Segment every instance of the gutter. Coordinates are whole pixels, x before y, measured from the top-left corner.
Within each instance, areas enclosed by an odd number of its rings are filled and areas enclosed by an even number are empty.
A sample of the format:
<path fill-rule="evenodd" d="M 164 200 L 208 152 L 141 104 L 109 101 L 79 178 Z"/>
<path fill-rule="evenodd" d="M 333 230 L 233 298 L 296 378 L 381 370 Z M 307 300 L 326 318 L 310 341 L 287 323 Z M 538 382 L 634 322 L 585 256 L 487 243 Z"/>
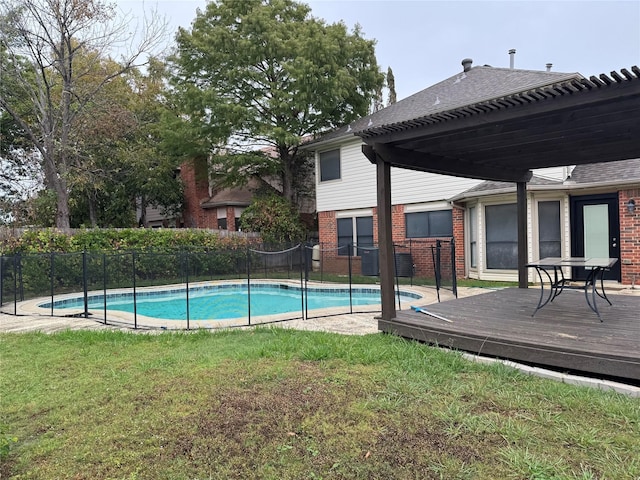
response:
<path fill-rule="evenodd" d="M 299 150 L 308 151 L 306 150 L 314 151 L 319 149 L 316 147 L 321 147 L 336 144 L 340 144 L 347 139 L 354 138 L 360 138 L 353 133 L 345 133 L 340 135 L 326 139 L 321 138 L 317 140 L 308 142 L 299 146 Z"/>

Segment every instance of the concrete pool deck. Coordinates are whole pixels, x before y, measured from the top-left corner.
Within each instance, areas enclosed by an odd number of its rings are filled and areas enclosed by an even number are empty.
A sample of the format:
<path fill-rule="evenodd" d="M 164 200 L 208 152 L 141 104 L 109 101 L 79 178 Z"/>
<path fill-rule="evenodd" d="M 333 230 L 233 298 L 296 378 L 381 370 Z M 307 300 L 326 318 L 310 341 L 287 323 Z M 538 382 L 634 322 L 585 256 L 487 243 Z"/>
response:
<path fill-rule="evenodd" d="M 18 333 L 39 331 L 45 333 L 53 333 L 68 330 L 117 330 L 135 333 L 157 333 L 169 330 L 183 331 L 183 328 L 166 328 L 167 321 L 156 321 L 152 319 L 143 319 L 138 322 L 139 328 L 134 330 L 131 319 L 117 313 L 108 319 L 110 324 L 105 325 L 101 315 L 92 318 L 74 317 L 52 317 L 32 310 L 32 302 L 24 302 L 18 309 L 18 315 L 13 315 L 13 306 L 5 304 L 4 311 L 0 311 L 0 333 Z M 251 328 L 263 324 L 286 328 L 293 328 L 303 330 L 322 331 L 353 335 L 361 335 L 379 332 L 376 318 L 381 312 L 374 312 L 335 314 L 326 317 L 288 320 L 262 323 L 258 320 L 251 326 L 246 326 L 244 320 L 234 322 L 216 321 L 190 322 L 190 329 L 218 327 Z M 437 293 L 434 287 L 402 286 L 403 290 L 411 291 L 421 294 L 422 298 L 415 301 L 417 305 L 426 305 L 438 302 Z M 490 292 L 493 289 L 473 287 L 458 287 L 458 298 Z M 640 295 L 640 289 L 617 285 L 607 289 L 618 294 L 631 295 Z M 451 291 L 443 289 L 439 292 L 441 301 L 451 300 L 455 298 Z M 341 310 L 339 308 L 322 310 L 330 314 Z M 402 309 L 411 307 L 404 299 Z"/>
<path fill-rule="evenodd" d="M 116 330 L 143 333 L 162 332 L 166 330 L 167 321 L 139 320 L 139 329 L 133 329 L 131 321 L 119 318 L 119 314 L 107 320 L 111 323 L 105 326 L 101 317 L 90 318 L 78 317 L 53 317 L 32 312 L 28 306 L 18 308 L 18 316 L 0 311 L 0 332 L 11 333 L 18 333 L 38 331 L 45 333 L 52 333 L 68 330 Z M 324 331 L 344 334 L 361 335 L 379 332 L 376 318 L 380 312 L 373 312 L 360 313 L 356 312 L 317 318 L 286 320 L 266 324 L 286 328 L 293 328 L 303 330 Z M 420 305 L 425 305 L 438 302 L 435 288 L 418 287 L 414 286 L 405 289 L 420 293 L 423 297 L 415 302 Z M 459 297 L 479 294 L 490 291 L 486 289 L 461 287 L 457 290 Z M 191 321 L 190 329 L 211 328 L 212 322 Z M 453 299 L 453 293 L 447 290 L 440 290 L 440 296 L 442 301 Z M 226 326 L 238 326 L 223 322 L 218 322 L 218 326 L 222 328 Z M 341 309 L 327 309 L 327 313 L 331 315 L 332 311 Z M 402 307 L 408 308 L 409 304 Z M 254 326 L 261 325 L 257 322 Z"/>

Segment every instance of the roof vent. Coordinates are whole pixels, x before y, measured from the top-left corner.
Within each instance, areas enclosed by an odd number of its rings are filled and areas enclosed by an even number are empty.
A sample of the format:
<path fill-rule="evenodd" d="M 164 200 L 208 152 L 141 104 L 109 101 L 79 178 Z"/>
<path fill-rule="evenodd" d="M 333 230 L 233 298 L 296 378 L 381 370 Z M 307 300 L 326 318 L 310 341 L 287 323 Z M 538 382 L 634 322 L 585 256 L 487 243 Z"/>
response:
<path fill-rule="evenodd" d="M 470 70 L 472 65 L 473 60 L 470 58 L 464 58 L 461 63 L 463 67 L 463 71 L 466 72 Z"/>
<path fill-rule="evenodd" d="M 514 49 L 510 49 L 508 53 L 509 53 L 510 57 L 510 69 L 514 69 L 515 57 L 516 50 Z"/>
<path fill-rule="evenodd" d="M 546 66 L 546 71 L 549 72 L 550 72 L 553 65 L 552 63 L 547 63 Z"/>

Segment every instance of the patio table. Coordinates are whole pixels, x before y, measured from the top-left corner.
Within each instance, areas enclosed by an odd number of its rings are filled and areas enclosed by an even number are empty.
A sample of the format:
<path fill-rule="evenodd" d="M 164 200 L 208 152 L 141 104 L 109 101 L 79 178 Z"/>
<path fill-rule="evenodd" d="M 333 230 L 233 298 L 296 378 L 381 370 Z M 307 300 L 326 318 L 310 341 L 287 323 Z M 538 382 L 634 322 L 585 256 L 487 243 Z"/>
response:
<path fill-rule="evenodd" d="M 591 310 L 595 312 L 601 322 L 603 321 L 596 303 L 597 296 L 602 298 L 612 305 L 605 292 L 603 277 L 604 272 L 610 269 L 619 260 L 615 258 L 575 257 L 563 258 L 559 257 L 548 257 L 527 264 L 527 268 L 535 268 L 540 279 L 541 289 L 540 299 L 532 317 L 543 307 L 554 300 L 566 288 L 577 288 L 584 289 L 586 301 Z M 584 267 L 588 272 L 583 286 L 571 286 L 571 278 L 566 278 L 563 271 L 563 267 Z M 548 281 L 549 291 L 545 293 L 545 280 Z"/>

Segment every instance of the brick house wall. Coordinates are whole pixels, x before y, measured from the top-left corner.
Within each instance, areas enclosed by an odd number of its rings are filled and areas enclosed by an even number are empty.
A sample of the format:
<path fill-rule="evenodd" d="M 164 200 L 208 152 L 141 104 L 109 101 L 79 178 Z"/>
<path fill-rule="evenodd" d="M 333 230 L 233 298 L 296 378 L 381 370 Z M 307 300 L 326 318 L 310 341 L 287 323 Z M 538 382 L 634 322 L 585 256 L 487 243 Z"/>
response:
<path fill-rule="evenodd" d="M 235 220 L 235 207 L 231 206 L 227 206 L 226 208 L 226 212 L 227 230 L 233 231 L 237 231 L 239 229 L 236 227 Z"/>
<path fill-rule="evenodd" d="M 619 191 L 620 239 L 621 277 L 621 284 L 632 284 L 636 285 L 640 284 L 640 188 L 624 190 Z M 629 213 L 627 209 L 627 204 L 630 199 L 634 199 L 636 203 L 636 209 L 634 213 Z"/>
<path fill-rule="evenodd" d="M 414 275 L 421 277 L 434 277 L 432 246 L 436 245 L 438 238 L 412 239 L 406 239 L 405 205 L 393 205 L 391 214 L 392 232 L 392 238 L 398 254 L 410 253 L 414 268 Z M 336 250 L 337 246 L 337 217 L 335 211 L 318 212 L 319 241 L 322 247 L 321 262 L 324 271 L 333 273 L 346 275 L 349 270 L 349 257 L 338 255 Z M 458 278 L 464 277 L 464 210 L 455 207 L 452 212 L 454 237 L 455 241 L 456 271 Z M 444 277 L 451 277 L 451 256 L 448 248 L 449 237 L 440 238 L 444 243 L 441 254 L 442 273 Z M 378 244 L 378 221 L 377 208 L 372 208 L 374 243 Z M 351 257 L 351 271 L 355 274 L 361 274 L 361 257 Z"/>
<path fill-rule="evenodd" d="M 465 220 L 464 209 L 458 207 L 454 207 L 452 212 L 453 222 L 453 233 L 455 244 L 456 268 L 456 274 L 457 278 L 464 278 L 466 274 L 465 273 Z"/>
<path fill-rule="evenodd" d="M 188 228 L 201 228 L 218 229 L 217 212 L 215 209 L 203 209 L 200 204 L 201 200 L 209 197 L 209 190 L 206 169 L 206 162 L 186 162 L 181 165 L 180 176 L 184 185 L 184 201 L 182 226 Z"/>

